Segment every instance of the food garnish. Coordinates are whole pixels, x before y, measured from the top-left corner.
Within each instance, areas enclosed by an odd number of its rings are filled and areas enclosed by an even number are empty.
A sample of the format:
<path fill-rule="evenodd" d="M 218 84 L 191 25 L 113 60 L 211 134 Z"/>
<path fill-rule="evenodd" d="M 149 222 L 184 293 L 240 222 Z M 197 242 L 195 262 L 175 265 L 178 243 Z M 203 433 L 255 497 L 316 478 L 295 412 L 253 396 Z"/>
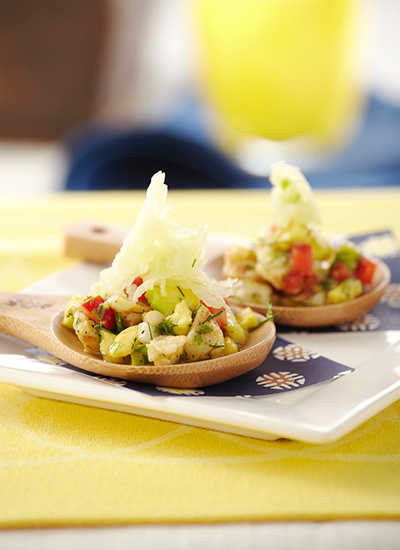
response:
<path fill-rule="evenodd" d="M 335 246 L 320 230 L 321 217 L 310 186 L 300 169 L 280 161 L 272 166 L 270 180 L 272 184 L 271 201 L 273 212 L 273 223 L 260 236 L 252 246 L 234 245 L 227 250 L 224 258 L 223 277 L 235 277 L 239 280 L 235 285 L 234 297 L 240 301 L 266 305 L 270 304 L 284 306 L 319 306 L 345 302 L 358 296 L 370 289 L 373 284 L 377 265 L 373 260 L 366 258 L 354 244 L 345 241 Z"/>

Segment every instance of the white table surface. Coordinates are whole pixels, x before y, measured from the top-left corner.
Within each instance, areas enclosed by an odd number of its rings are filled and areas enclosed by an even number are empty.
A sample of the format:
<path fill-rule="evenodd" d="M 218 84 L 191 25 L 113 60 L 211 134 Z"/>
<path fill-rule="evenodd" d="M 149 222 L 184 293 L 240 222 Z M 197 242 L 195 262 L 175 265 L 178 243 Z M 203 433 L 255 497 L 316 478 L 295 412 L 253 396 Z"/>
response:
<path fill-rule="evenodd" d="M 398 550 L 400 546 L 400 522 L 386 521 L 346 521 L 342 522 L 319 522 L 245 523 L 202 525 L 162 525 L 53 529 L 41 529 L 13 530 L 0 532 L 0 550 L 95 550 L 109 550 L 113 548 L 124 550 L 267 550 Z"/>

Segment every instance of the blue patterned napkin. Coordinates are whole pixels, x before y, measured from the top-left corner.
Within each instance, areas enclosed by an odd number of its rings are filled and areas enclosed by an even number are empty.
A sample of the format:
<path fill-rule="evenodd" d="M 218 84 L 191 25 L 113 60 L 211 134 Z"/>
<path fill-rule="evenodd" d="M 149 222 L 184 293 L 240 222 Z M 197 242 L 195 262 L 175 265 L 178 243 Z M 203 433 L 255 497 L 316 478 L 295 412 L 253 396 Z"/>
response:
<path fill-rule="evenodd" d="M 335 379 L 354 370 L 354 369 L 326 358 L 302 345 L 292 343 L 279 337 L 277 337 L 271 352 L 261 365 L 249 372 L 226 382 L 202 388 L 181 389 L 137 383 L 90 373 L 49 356 L 50 361 L 83 374 L 115 385 L 152 395 L 190 395 L 222 397 L 254 397 L 280 394 Z M 26 351 L 39 360 L 46 361 L 46 352 L 37 348 L 32 348 Z"/>
<path fill-rule="evenodd" d="M 332 361 L 305 347 L 277 337 L 271 352 L 260 366 L 249 372 L 226 382 L 211 386 L 195 389 L 182 389 L 163 387 L 155 387 L 142 384 L 127 383 L 125 387 L 132 387 L 132 389 L 139 390 L 151 395 L 158 395 L 165 393 L 180 395 L 196 395 L 222 397 L 254 397 L 278 394 L 306 387 L 337 378 L 354 370 L 339 363 Z"/>

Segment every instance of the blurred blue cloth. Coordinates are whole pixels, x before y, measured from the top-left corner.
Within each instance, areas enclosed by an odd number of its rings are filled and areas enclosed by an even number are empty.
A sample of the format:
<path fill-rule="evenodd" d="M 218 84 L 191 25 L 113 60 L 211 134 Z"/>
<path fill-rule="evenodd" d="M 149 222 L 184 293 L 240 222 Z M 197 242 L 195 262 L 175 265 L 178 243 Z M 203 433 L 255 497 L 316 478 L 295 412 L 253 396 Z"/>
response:
<path fill-rule="evenodd" d="M 159 170 L 166 172 L 169 189 L 269 188 L 270 184 L 267 178 L 254 176 L 242 170 L 228 157 L 219 151 L 212 145 L 196 105 L 193 101 L 177 115 L 161 127 L 125 129 L 93 125 L 82 128 L 67 138 L 65 143 L 69 160 L 69 167 L 64 189 L 76 191 L 122 189 L 146 189 L 152 175 Z M 313 188 L 320 188 L 391 186 L 400 185 L 400 108 L 385 103 L 375 98 L 371 98 L 358 132 L 347 148 L 329 159 L 320 170 L 308 173 L 303 170 Z"/>

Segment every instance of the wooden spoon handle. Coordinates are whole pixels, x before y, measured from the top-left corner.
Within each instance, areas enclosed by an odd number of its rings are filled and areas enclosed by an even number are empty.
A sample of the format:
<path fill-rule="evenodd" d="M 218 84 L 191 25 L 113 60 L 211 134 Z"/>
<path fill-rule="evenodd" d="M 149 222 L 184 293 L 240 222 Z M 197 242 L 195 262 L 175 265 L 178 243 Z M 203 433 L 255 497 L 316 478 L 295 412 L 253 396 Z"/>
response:
<path fill-rule="evenodd" d="M 68 227 L 65 232 L 64 253 L 68 256 L 85 260 L 91 262 L 103 264 L 108 264 L 112 262 L 116 254 L 120 249 L 123 241 L 129 230 L 123 227 L 90 220 L 83 220 Z"/>
<path fill-rule="evenodd" d="M 0 332 L 6 334 L 17 337 L 38 346 L 42 344 L 41 340 L 45 334 L 54 338 L 51 326 L 51 321 L 55 314 L 61 311 L 66 307 L 69 297 L 65 296 L 45 296 L 27 295 L 9 292 L 0 292 Z"/>

